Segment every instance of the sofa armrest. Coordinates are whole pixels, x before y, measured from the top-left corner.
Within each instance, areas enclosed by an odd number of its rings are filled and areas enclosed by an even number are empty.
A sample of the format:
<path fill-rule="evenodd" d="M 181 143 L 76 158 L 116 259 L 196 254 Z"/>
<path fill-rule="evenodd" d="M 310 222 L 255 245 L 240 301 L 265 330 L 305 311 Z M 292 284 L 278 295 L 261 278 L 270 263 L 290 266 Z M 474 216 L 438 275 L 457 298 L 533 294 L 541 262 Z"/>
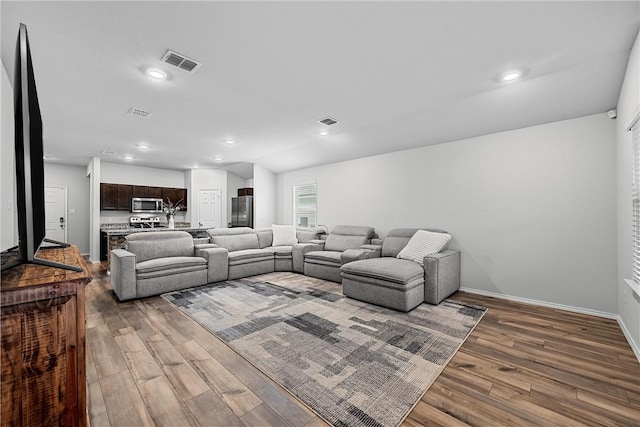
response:
<path fill-rule="evenodd" d="M 194 247 L 195 250 L 210 248 L 218 248 L 220 247 L 216 244 L 212 243 L 201 243 L 199 244 L 195 244 Z"/>
<path fill-rule="evenodd" d="M 115 249 L 110 252 L 110 280 L 112 288 L 120 301 L 136 298 L 137 294 L 136 281 L 136 255 L 124 249 Z"/>
<path fill-rule="evenodd" d="M 348 249 L 341 253 L 341 265 L 358 260 L 367 259 L 370 257 L 370 252 L 364 249 Z"/>
<path fill-rule="evenodd" d="M 207 245 L 199 245 L 196 249 L 196 256 L 202 257 L 207 260 L 207 283 L 212 283 L 228 280 L 228 251 L 226 248 L 214 247 L 200 247 L 203 246 L 209 246 Z"/>
<path fill-rule="evenodd" d="M 455 292 L 460 288 L 460 251 L 448 249 L 438 253 L 426 256 L 424 259 L 425 281 L 425 302 L 432 304 L 438 304 L 443 300 Z"/>
<path fill-rule="evenodd" d="M 373 244 L 368 244 L 364 245 L 361 245 L 359 249 L 369 252 L 369 258 L 377 258 L 381 257 L 381 251 L 382 247 L 381 245 Z"/>
<path fill-rule="evenodd" d="M 324 247 L 325 241 L 325 239 L 313 239 L 308 242 L 308 243 L 312 243 L 318 245 L 322 245 L 320 246 Z M 324 248 L 320 249 L 318 250 L 324 250 L 322 249 Z"/>
<path fill-rule="evenodd" d="M 313 251 L 319 251 L 323 250 L 324 245 L 324 241 L 312 240 L 311 242 L 303 243 L 297 243 L 292 246 L 292 257 L 293 271 L 299 273 L 304 274 L 304 257 L 306 253 Z"/>

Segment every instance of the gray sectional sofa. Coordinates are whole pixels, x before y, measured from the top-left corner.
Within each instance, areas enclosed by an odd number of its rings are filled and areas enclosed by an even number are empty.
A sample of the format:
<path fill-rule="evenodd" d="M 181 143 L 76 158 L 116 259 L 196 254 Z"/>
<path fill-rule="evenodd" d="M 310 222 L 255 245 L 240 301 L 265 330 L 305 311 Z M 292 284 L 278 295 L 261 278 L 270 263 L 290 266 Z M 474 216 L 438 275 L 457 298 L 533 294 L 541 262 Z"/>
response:
<path fill-rule="evenodd" d="M 322 229 L 295 229 L 295 239 L 289 244 L 282 244 L 282 239 L 278 239 L 278 246 L 273 246 L 274 234 L 271 228 L 250 229 L 246 227 L 213 229 L 207 230 L 209 238 L 195 239 L 185 232 L 170 231 L 138 233 L 127 236 L 127 249 L 119 249 L 111 251 L 111 280 L 113 289 L 120 300 L 151 296 L 174 290 L 278 271 L 291 271 L 340 283 L 346 296 L 401 311 L 409 311 L 423 302 L 437 304 L 460 288 L 460 252 L 455 250 L 445 249 L 416 260 L 398 259 L 397 255 L 405 248 L 419 229 L 394 229 L 383 239 L 378 239 L 372 227 L 338 225 L 327 236 Z M 441 229 L 430 232 L 445 233 Z"/>
<path fill-rule="evenodd" d="M 305 252 L 320 247 L 321 242 L 320 237 L 325 230 L 298 228 L 296 232 L 296 239 L 300 242 L 287 245 L 272 246 L 273 238 L 273 231 L 269 228 L 254 229 L 247 227 L 208 229 L 210 244 L 196 244 L 197 250 L 203 249 L 219 249 L 211 254 L 216 258 L 214 264 L 220 266 L 219 280 L 229 280 L 277 271 L 294 271 L 294 264 L 300 264 Z M 225 274 L 222 270 L 226 270 L 226 277 L 220 278 Z"/>

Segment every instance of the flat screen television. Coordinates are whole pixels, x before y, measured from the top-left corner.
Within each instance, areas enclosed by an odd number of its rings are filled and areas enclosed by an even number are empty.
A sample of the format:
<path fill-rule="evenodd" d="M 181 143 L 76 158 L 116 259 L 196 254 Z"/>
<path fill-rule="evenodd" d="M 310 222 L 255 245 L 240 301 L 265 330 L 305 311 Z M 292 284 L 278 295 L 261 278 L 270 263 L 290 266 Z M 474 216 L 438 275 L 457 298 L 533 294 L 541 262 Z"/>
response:
<path fill-rule="evenodd" d="M 78 271 L 83 271 L 80 267 L 37 258 L 36 255 L 43 242 L 54 244 L 46 247 L 65 247 L 70 245 L 65 243 L 46 239 L 45 198 L 43 147 L 43 128 L 36 87 L 30 48 L 26 25 L 20 23 L 16 49 L 14 84 L 15 148 L 18 230 L 18 246 L 6 252 L 17 251 L 17 257 L 12 256 L 8 262 L 2 264 L 2 270 L 25 264 L 36 264 Z"/>

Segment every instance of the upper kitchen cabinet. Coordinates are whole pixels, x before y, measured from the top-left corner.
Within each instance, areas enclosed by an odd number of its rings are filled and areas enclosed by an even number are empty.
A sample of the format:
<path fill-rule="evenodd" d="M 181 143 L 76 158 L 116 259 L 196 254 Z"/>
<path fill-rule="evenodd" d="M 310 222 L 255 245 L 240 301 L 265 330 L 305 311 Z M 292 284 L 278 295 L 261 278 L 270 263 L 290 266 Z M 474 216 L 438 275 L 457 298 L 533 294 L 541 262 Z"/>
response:
<path fill-rule="evenodd" d="M 168 198 L 174 204 L 181 200 L 182 206 L 181 211 L 187 211 L 187 190 L 183 188 L 171 188 L 133 185 L 104 183 L 100 183 L 100 210 L 110 210 L 131 211 L 131 198 L 150 198 L 161 199 L 166 203 Z"/>
<path fill-rule="evenodd" d="M 141 198 L 159 198 L 157 199 L 163 198 L 162 187 L 143 186 L 134 185 L 132 188 L 132 197 Z"/>
<path fill-rule="evenodd" d="M 185 212 L 187 209 L 187 189 L 179 188 L 168 188 L 164 187 L 166 188 L 162 188 L 162 200 L 166 203 L 168 198 L 174 205 L 179 201 L 181 201 L 182 206 L 180 210 Z"/>
<path fill-rule="evenodd" d="M 131 208 L 131 200 L 133 192 L 131 185 L 100 183 L 100 210 L 124 210 L 129 211 Z"/>

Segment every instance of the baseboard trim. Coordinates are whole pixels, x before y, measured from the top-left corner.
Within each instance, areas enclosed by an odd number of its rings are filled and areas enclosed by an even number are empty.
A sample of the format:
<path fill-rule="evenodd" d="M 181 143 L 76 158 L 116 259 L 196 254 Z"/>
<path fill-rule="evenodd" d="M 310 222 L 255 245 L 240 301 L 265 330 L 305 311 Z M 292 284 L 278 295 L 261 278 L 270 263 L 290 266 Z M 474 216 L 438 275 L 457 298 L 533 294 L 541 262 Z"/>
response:
<path fill-rule="evenodd" d="M 635 355 L 639 362 L 640 362 L 640 348 L 637 343 L 635 343 L 622 318 L 618 315 L 617 317 L 617 321 L 624 335 L 632 349 Z"/>
<path fill-rule="evenodd" d="M 481 290 L 463 287 L 461 287 L 460 291 L 467 292 L 492 297 L 541 306 L 573 312 L 590 315 L 616 320 L 620 317 L 616 314 L 610 313 L 578 307 L 554 303 L 538 300 L 514 296 Z"/>

